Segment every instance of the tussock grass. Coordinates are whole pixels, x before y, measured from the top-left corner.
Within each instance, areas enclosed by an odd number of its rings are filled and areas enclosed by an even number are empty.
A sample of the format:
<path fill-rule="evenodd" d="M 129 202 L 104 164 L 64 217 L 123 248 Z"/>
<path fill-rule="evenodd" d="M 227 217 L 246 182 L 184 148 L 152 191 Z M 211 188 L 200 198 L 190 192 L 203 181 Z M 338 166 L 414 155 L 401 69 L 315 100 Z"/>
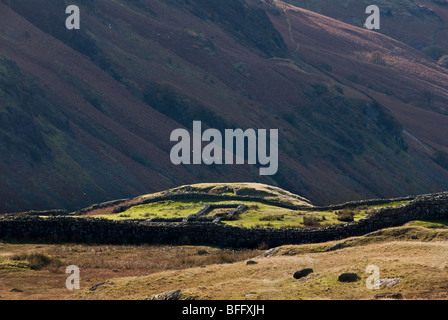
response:
<path fill-rule="evenodd" d="M 262 221 L 273 221 L 278 220 L 276 221 L 281 221 L 283 220 L 285 215 L 278 214 L 276 215 L 269 215 L 261 217 L 260 218 L 259 220 Z"/>
<path fill-rule="evenodd" d="M 17 261 L 27 262 L 30 268 L 34 270 L 39 270 L 55 262 L 55 260 L 48 256 L 49 255 L 38 253 L 30 253 L 26 254 L 17 254 L 12 256 L 10 260 Z"/>
<path fill-rule="evenodd" d="M 8 259 L 2 259 L 4 260 L 0 260 L 0 271 L 16 271 L 22 269 L 30 269 L 30 266 L 28 262 L 26 261 L 16 261 Z"/>
<path fill-rule="evenodd" d="M 355 210 L 346 208 L 337 212 L 337 220 L 343 222 L 350 222 L 354 221 L 354 217 L 356 213 Z"/>
<path fill-rule="evenodd" d="M 67 276 L 64 269 L 71 264 L 80 267 L 81 281 L 81 289 L 87 289 L 96 284 L 119 277 L 133 277 L 151 274 L 168 270 L 182 270 L 195 267 L 205 266 L 209 267 L 216 264 L 227 264 L 249 259 L 262 254 L 262 250 L 233 250 L 202 246 L 152 246 L 148 245 L 136 246 L 101 245 L 77 245 L 73 244 L 55 245 L 15 244 L 0 244 L 0 298 L 5 299 L 62 299 L 73 294 L 65 288 L 65 280 Z M 11 292 L 11 288 L 19 288 L 23 293 Z"/>
<path fill-rule="evenodd" d="M 180 261 L 182 267 L 194 267 L 200 265 L 227 264 L 232 263 L 243 260 L 246 260 L 254 257 L 254 252 L 245 250 L 242 251 L 224 250 L 214 254 L 204 253 L 198 252 L 198 255 L 191 255 L 182 257 Z"/>
<path fill-rule="evenodd" d="M 303 219 L 303 224 L 307 227 L 316 227 L 320 226 L 320 224 L 317 218 L 313 216 L 304 216 Z"/>

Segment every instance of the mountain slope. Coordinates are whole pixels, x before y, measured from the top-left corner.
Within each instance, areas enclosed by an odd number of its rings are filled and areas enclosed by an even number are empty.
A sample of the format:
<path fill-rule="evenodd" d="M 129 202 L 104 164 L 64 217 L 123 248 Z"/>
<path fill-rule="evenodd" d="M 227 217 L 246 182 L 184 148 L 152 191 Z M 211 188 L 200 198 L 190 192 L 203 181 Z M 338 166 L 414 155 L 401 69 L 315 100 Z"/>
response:
<path fill-rule="evenodd" d="M 448 42 L 446 36 L 448 32 L 447 22 L 448 16 L 448 3 L 443 0 L 406 0 L 396 1 L 380 0 L 373 2 L 366 0 L 287 0 L 286 2 L 295 6 L 313 11 L 318 13 L 350 24 L 362 28 L 368 15 L 364 13 L 369 5 L 375 4 L 379 7 L 381 14 L 381 24 L 380 28 L 377 32 L 384 34 L 403 42 L 419 50 L 424 50 L 436 46 L 444 48 L 448 54 Z"/>
<path fill-rule="evenodd" d="M 82 30 L 69 31 L 64 28 L 65 10 L 63 3 L 25 0 L 12 2 L 4 0 L 0 4 L 0 91 L 2 122 L 11 126 L 1 132 L 9 139 L 2 139 L 0 211 L 61 207 L 75 209 L 96 202 L 157 191 L 183 184 L 202 182 L 227 182 L 250 181 L 276 185 L 321 204 L 371 197 L 386 197 L 439 191 L 448 188 L 448 170 L 432 159 L 434 152 L 448 152 L 446 134 L 448 96 L 446 71 L 416 50 L 396 40 L 280 2 L 202 1 L 75 1 L 81 8 Z M 260 177 L 255 166 L 173 166 L 169 160 L 171 130 L 182 127 L 191 129 L 193 120 L 201 120 L 205 126 L 221 129 L 230 128 L 279 129 L 279 172 L 274 176 Z"/>

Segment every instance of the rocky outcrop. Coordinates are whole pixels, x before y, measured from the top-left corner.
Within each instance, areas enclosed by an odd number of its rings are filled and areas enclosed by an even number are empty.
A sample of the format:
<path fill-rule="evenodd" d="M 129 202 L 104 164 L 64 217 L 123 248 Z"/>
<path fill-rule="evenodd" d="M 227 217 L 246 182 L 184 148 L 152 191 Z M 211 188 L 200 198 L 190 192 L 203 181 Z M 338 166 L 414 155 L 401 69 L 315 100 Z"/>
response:
<path fill-rule="evenodd" d="M 181 292 L 181 290 L 175 290 L 173 291 L 166 292 L 158 294 L 157 294 L 150 296 L 149 300 L 159 300 L 168 301 L 179 300 Z"/>

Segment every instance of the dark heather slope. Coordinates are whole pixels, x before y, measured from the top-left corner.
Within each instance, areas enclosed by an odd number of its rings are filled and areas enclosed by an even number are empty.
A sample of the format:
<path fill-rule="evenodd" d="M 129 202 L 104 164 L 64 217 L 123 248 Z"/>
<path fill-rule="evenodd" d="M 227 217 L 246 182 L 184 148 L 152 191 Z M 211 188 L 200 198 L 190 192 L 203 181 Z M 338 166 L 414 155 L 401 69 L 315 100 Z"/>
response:
<path fill-rule="evenodd" d="M 81 8 L 81 30 L 65 30 L 65 8 L 62 2 L 22 0 L 13 1 L 1 0 L 0 5 L 0 186 L 0 212 L 51 208 L 78 209 L 93 203 L 128 197 L 197 182 L 260 182 L 279 186 L 321 205 L 365 198 L 390 197 L 441 191 L 448 188 L 446 153 L 448 149 L 447 131 L 448 77 L 445 69 L 415 49 L 392 38 L 279 2 L 261 1 L 146 0 L 132 1 L 72 1 Z M 193 120 L 201 120 L 204 126 L 222 130 L 228 128 L 279 129 L 279 171 L 275 176 L 261 177 L 256 166 L 208 166 L 204 165 L 178 166 L 171 165 L 169 153 L 173 144 L 168 140 L 173 129 L 184 127 L 191 129 Z"/>

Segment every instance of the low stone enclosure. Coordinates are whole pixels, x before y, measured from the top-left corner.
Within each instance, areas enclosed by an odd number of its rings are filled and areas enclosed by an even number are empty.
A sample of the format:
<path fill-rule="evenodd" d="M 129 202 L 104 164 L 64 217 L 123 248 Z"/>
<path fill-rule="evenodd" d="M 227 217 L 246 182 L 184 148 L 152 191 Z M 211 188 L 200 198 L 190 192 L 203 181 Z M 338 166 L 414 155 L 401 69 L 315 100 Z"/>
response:
<path fill-rule="evenodd" d="M 191 200 L 234 201 L 252 201 L 285 208 L 287 209 L 298 210 L 320 211 L 325 210 L 337 210 L 349 207 L 355 207 L 363 205 L 370 205 L 381 204 L 393 201 L 412 200 L 416 198 L 416 196 L 412 196 L 386 199 L 374 199 L 354 201 L 334 205 L 324 206 L 305 206 L 295 205 L 289 202 L 282 201 L 277 199 L 270 199 L 254 196 L 228 195 L 203 193 L 197 192 L 190 192 L 186 193 L 172 193 L 146 199 L 130 204 L 115 206 L 113 213 L 120 213 L 125 211 L 131 207 L 136 205 L 147 204 L 162 201 L 170 200 L 174 201 Z M 131 199 L 124 199 L 111 202 L 107 202 L 95 205 L 90 208 L 77 211 L 75 214 L 85 214 L 89 210 L 101 207 L 111 206 L 111 203 L 117 204 L 125 202 Z M 431 194 L 426 195 L 421 196 L 431 196 Z"/>
<path fill-rule="evenodd" d="M 60 243 L 68 242 L 81 243 L 112 244 L 180 244 L 213 245 L 227 247 L 245 247 L 254 248 L 262 244 L 271 247 L 287 244 L 298 244 L 323 242 L 342 239 L 354 236 L 360 236 L 384 228 L 398 226 L 413 220 L 448 218 L 448 192 L 415 197 L 412 201 L 397 207 L 380 208 L 359 221 L 329 226 L 313 228 L 285 228 L 281 229 L 245 228 L 224 225 L 217 222 L 205 221 L 199 222 L 192 218 L 178 223 L 158 222 L 144 220 L 126 220 L 118 221 L 103 219 L 67 216 L 55 216 L 41 217 L 34 215 L 13 215 L 9 214 L 0 216 L 0 239 L 5 240 Z M 334 206 L 330 208 L 341 208 L 354 206 L 354 202 L 343 205 Z M 210 208 L 201 208 L 202 214 L 206 213 Z M 361 205 L 367 202 L 356 202 Z"/>

